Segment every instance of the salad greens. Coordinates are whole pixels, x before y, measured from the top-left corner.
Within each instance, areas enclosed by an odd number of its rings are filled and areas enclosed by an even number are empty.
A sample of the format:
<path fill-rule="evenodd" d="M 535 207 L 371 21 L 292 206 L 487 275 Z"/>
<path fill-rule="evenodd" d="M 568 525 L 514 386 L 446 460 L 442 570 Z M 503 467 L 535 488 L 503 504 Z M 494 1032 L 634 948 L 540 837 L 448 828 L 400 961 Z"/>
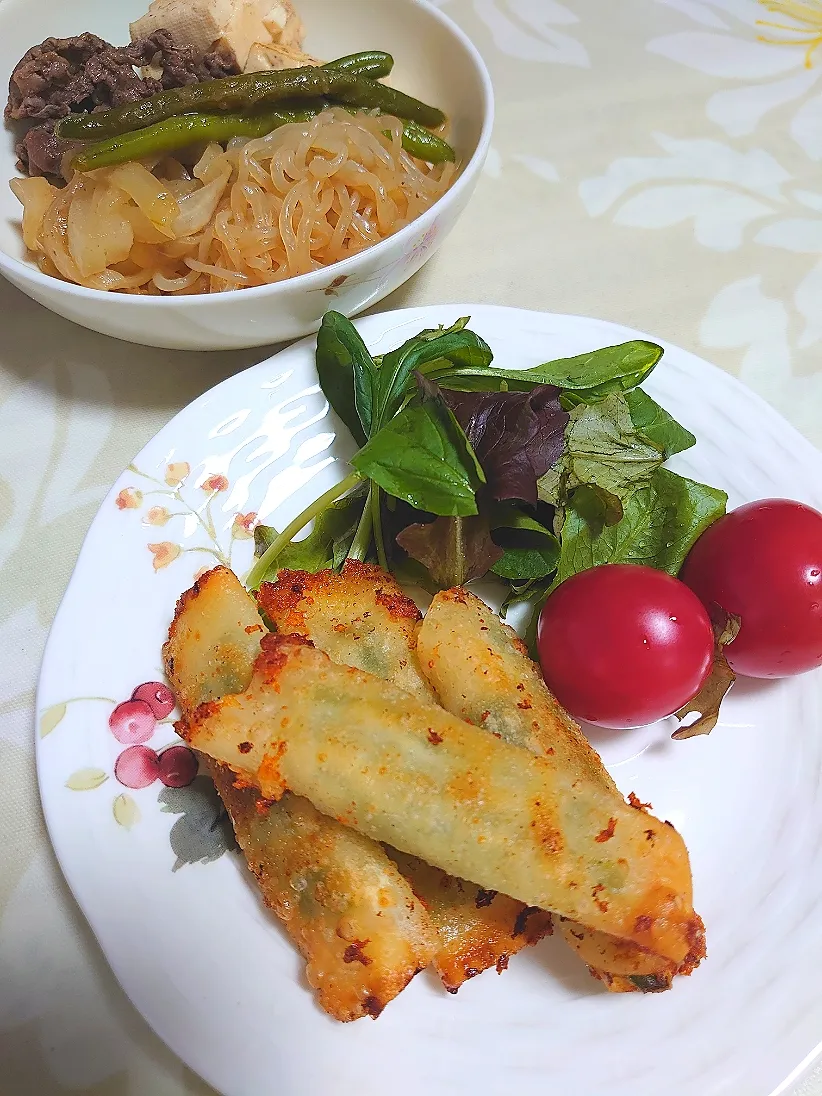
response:
<path fill-rule="evenodd" d="M 537 385 L 528 392 L 497 391 L 475 392 L 443 391 L 443 396 L 455 415 L 487 476 L 489 497 L 495 500 L 519 500 L 534 505 L 537 501 L 537 480 L 563 456 L 564 432 L 570 417 L 560 406 L 560 388 L 548 385 Z"/>
<path fill-rule="evenodd" d="M 419 399 L 402 409 L 371 437 L 351 461 L 352 466 L 388 494 L 418 509 L 446 516 L 470 516 L 478 513 L 477 493 L 487 480 L 475 453 L 460 425 L 437 387 L 420 378 Z"/>
<path fill-rule="evenodd" d="M 320 383 L 329 403 L 359 445 L 347 477 L 316 500 L 281 532 L 263 525 L 255 531 L 256 562 L 246 581 L 252 590 L 284 568 L 313 571 L 340 567 L 346 558 L 373 559 L 405 579 L 436 590 L 492 575 L 507 586 L 503 609 L 519 601 L 540 602 L 554 586 L 582 570 L 607 562 L 638 562 L 676 574 L 697 537 L 726 510 L 725 493 L 685 478 L 664 467 L 666 459 L 695 445 L 695 437 L 639 387 L 663 356 L 661 347 L 641 339 L 523 370 L 495 368 L 491 348 L 460 319 L 451 327 L 425 330 L 382 357 L 373 357 L 353 325 L 339 313 L 328 312 L 318 333 L 316 359 Z M 295 537 L 313 520 L 312 531 L 300 540 Z"/>
<path fill-rule="evenodd" d="M 422 577 L 427 573 L 434 588 L 447 588 L 452 585 L 460 585 L 484 575 L 502 560 L 505 552 L 493 542 L 487 516 L 475 515 L 464 518 L 437 517 L 432 523 L 415 523 L 407 526 L 396 535 L 396 544 L 423 568 Z"/>
<path fill-rule="evenodd" d="M 561 546 L 557 580 L 561 581 L 580 571 L 605 563 L 632 563 L 655 567 L 675 575 L 698 536 L 715 520 L 724 513 L 727 497 L 723 492 L 692 481 L 660 467 L 627 499 L 621 519 L 614 524 L 604 525 L 598 533 L 590 521 L 571 504 L 564 519 L 560 536 Z"/>

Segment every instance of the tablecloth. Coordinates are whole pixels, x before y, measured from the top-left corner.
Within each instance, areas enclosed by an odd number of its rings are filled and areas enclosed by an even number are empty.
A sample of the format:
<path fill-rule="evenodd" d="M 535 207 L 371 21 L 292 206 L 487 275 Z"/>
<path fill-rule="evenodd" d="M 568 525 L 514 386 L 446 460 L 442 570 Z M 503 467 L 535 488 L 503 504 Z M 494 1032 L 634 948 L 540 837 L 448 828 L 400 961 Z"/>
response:
<path fill-rule="evenodd" d="M 497 121 L 487 166 L 470 207 L 442 249 L 415 278 L 378 307 L 476 301 L 595 316 L 630 325 L 705 356 L 756 389 L 813 441 L 822 446 L 822 82 L 822 3 L 814 0 L 457 0 L 439 3 L 467 32 L 488 62 L 497 94 Z M 87 528 L 108 486 L 157 429 L 200 392 L 269 354 L 269 350 L 200 354 L 143 349 L 106 339 L 62 321 L 2 282 L 0 292 L 0 1092 L 5 1096 L 180 1096 L 211 1091 L 167 1051 L 125 1000 L 63 881 L 44 828 L 36 787 L 33 724 L 34 688 L 44 642 Z M 804 1096 L 822 1095 L 822 1070 L 796 1090 Z"/>

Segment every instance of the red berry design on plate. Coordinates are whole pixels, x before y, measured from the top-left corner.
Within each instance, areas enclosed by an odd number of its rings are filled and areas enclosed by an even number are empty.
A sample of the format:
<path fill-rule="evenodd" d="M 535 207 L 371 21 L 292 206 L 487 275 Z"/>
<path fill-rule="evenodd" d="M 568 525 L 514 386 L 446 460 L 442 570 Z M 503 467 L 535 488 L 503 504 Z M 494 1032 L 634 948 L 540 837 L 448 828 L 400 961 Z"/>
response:
<path fill-rule="evenodd" d="M 154 733 L 156 718 L 151 706 L 144 700 L 138 699 L 124 702 L 116 706 L 109 718 L 109 726 L 115 738 L 123 744 L 139 744 L 148 740 Z"/>
<path fill-rule="evenodd" d="M 132 694 L 131 700 L 144 702 L 149 705 L 156 720 L 164 719 L 173 709 L 175 705 L 175 697 L 171 690 L 163 683 L 154 681 L 145 683 L 137 687 Z"/>
<path fill-rule="evenodd" d="M 198 763 L 194 754 L 188 747 L 180 745 L 174 745 L 163 751 L 159 758 L 159 778 L 166 787 L 175 788 L 185 787 L 192 783 L 198 773 Z"/>
<path fill-rule="evenodd" d="M 119 782 L 130 789 L 141 789 L 149 786 L 157 780 L 160 774 L 160 760 L 156 752 L 148 747 L 141 745 L 133 745 L 121 752 L 115 764 L 114 775 Z"/>

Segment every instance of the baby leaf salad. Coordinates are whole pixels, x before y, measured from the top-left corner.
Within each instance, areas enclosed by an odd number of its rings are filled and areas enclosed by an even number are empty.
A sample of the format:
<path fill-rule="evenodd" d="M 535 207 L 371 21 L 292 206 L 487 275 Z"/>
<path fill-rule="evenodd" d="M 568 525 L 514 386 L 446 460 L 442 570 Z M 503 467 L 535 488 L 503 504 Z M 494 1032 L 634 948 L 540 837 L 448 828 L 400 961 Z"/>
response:
<path fill-rule="evenodd" d="M 256 562 L 247 580 L 252 590 L 284 568 L 313 571 L 340 567 L 346 559 L 373 559 L 402 579 L 435 590 L 491 575 L 506 585 L 505 609 L 517 600 L 540 604 L 552 588 L 577 573 L 603 563 L 642 563 L 675 575 L 698 536 L 725 511 L 727 498 L 723 491 L 684 478 L 664 466 L 668 458 L 693 446 L 696 439 L 640 387 L 662 357 L 662 347 L 639 339 L 522 370 L 494 366 L 490 346 L 461 319 L 451 327 L 426 330 L 389 353 L 374 358 L 351 322 L 337 312 L 328 312 L 317 335 L 316 364 L 324 395 L 360 447 L 350 462 L 351 472 L 281 531 L 263 525 L 256 530 Z M 295 539 L 312 522 L 310 534 Z"/>

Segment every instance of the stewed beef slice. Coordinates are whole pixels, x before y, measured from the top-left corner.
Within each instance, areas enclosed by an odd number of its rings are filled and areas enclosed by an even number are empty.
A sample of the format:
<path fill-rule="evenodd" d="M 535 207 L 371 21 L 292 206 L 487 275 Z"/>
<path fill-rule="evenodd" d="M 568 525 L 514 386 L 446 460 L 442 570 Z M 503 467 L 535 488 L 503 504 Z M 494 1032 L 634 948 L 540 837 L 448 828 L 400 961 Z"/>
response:
<path fill-rule="evenodd" d="M 90 32 L 64 39 L 50 38 L 29 50 L 17 65 L 11 77 L 5 115 L 7 120 L 41 122 L 26 133 L 18 145 L 19 169 L 31 175 L 59 175 L 61 159 L 68 145 L 54 137 L 54 122 L 70 113 L 103 110 L 148 98 L 160 91 L 238 73 L 234 61 L 218 52 L 200 55 L 188 47 L 177 47 L 167 32 L 160 30 L 123 47 L 114 47 Z M 157 75 L 143 75 L 139 70 L 149 68 Z"/>

